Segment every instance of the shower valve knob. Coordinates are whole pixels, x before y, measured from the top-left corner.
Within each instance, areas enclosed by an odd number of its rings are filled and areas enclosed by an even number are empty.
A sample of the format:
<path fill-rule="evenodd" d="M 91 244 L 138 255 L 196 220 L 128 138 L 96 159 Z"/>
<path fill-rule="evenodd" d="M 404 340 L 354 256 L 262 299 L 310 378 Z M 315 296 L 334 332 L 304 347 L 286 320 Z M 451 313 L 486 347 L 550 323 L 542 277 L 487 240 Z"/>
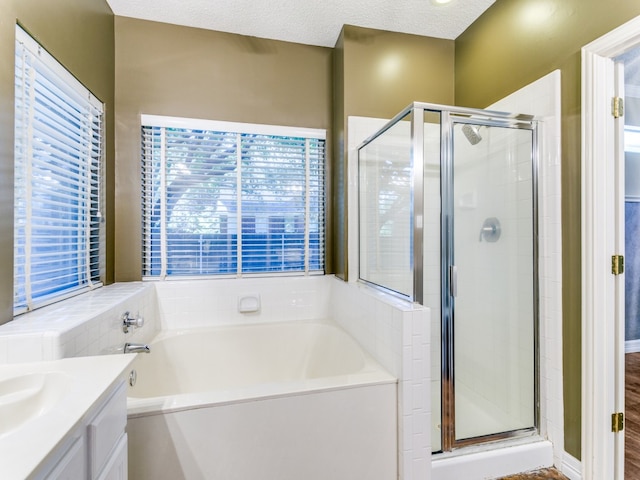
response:
<path fill-rule="evenodd" d="M 483 239 L 487 242 L 495 242 L 499 240 L 501 233 L 501 226 L 499 220 L 495 217 L 490 217 L 485 220 L 481 228 L 479 239 L 480 243 Z"/>
<path fill-rule="evenodd" d="M 144 321 L 143 317 L 139 316 L 135 317 L 130 317 L 130 313 L 128 311 L 121 315 L 122 323 L 122 329 L 124 333 L 129 333 L 129 327 L 138 328 L 144 326 Z"/>

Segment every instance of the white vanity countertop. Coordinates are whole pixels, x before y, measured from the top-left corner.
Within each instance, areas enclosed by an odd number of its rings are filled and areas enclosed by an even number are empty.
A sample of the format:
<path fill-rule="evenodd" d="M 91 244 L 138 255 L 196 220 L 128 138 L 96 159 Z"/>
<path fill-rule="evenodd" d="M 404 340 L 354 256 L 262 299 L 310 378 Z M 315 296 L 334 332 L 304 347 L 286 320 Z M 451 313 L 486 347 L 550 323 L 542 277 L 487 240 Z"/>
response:
<path fill-rule="evenodd" d="M 77 357 L 45 362 L 0 365 L 0 479 L 7 480 L 28 478 L 79 423 L 91 408 L 118 379 L 125 375 L 136 354 L 122 354 L 88 357 Z M 29 418 L 21 421 L 22 414 Z M 7 425 L 12 421 L 17 425 Z"/>

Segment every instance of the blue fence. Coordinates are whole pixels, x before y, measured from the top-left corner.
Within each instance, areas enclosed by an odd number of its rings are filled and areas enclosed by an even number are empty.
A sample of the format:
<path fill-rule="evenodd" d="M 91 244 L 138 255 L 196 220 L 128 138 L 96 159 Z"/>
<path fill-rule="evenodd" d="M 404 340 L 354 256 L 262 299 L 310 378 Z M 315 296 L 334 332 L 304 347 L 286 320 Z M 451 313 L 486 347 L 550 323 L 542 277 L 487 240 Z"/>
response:
<path fill-rule="evenodd" d="M 238 241 L 237 234 L 169 234 L 167 240 L 167 275 L 174 276 L 211 275 L 234 274 L 238 272 Z M 271 272 L 304 271 L 305 267 L 304 234 L 280 233 L 261 234 L 251 233 L 242 233 L 242 273 L 264 273 Z M 315 233 L 309 236 L 309 269 L 313 271 L 323 270 L 323 252 L 319 234 Z M 152 240 L 153 263 L 150 275 L 157 276 L 161 273 L 159 236 L 155 236 Z"/>

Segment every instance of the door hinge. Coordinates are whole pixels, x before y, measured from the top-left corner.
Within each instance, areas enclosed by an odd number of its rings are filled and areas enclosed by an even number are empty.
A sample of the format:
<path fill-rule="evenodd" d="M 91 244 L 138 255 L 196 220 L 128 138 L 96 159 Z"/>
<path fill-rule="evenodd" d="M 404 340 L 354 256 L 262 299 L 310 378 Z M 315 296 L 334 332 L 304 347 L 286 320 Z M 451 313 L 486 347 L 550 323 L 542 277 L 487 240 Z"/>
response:
<path fill-rule="evenodd" d="M 619 97 L 613 97 L 612 100 L 612 114 L 614 118 L 619 118 L 623 116 L 624 114 L 624 102 L 623 98 Z"/>
<path fill-rule="evenodd" d="M 616 413 L 612 413 L 612 432 L 616 433 L 619 432 L 623 431 L 624 427 L 624 414 L 620 412 Z"/>
<path fill-rule="evenodd" d="M 624 256 L 620 255 L 613 255 L 612 258 L 612 274 L 617 275 L 621 275 L 624 271 Z"/>

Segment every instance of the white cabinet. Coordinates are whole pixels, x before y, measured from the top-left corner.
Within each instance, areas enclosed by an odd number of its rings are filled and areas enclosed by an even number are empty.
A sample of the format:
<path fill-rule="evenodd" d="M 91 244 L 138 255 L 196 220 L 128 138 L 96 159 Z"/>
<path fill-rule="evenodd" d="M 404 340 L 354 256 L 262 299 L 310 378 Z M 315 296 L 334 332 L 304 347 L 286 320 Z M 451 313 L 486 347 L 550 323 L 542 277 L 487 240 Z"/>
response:
<path fill-rule="evenodd" d="M 127 420 L 126 413 L 126 389 L 124 384 L 120 384 L 108 400 L 98 410 L 88 423 L 87 430 L 90 471 L 90 478 L 95 479 L 99 478 L 101 473 L 119 445 L 122 438 L 126 441 L 125 430 Z"/>
<path fill-rule="evenodd" d="M 126 390 L 124 382 L 120 382 L 98 401 L 83 418 L 81 425 L 67 436 L 65 440 L 58 449 L 50 454 L 40 470 L 33 478 L 37 479 L 66 480 L 127 480 L 127 436 L 125 430 L 127 420 L 126 403 Z"/>
<path fill-rule="evenodd" d="M 65 480 L 74 480 L 86 478 L 87 465 L 86 464 L 86 457 L 85 438 L 82 436 L 76 440 L 49 474 L 43 477 L 46 478 Z"/>
<path fill-rule="evenodd" d="M 128 470 L 128 458 L 127 454 L 128 450 L 127 445 L 127 436 L 125 433 L 119 442 L 101 474 L 98 480 L 127 480 Z"/>

